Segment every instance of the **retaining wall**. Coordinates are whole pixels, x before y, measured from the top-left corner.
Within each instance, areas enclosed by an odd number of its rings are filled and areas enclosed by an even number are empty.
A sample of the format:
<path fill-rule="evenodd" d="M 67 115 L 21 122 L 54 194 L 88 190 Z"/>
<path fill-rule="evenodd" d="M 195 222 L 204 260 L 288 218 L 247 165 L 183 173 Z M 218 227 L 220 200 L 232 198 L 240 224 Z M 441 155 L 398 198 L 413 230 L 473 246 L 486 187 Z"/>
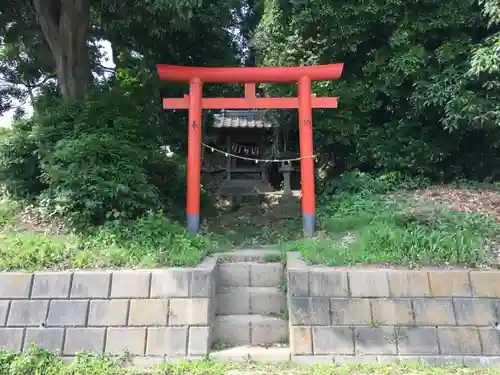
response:
<path fill-rule="evenodd" d="M 215 311 L 215 272 L 216 259 L 209 258 L 197 267 L 189 269 L 172 268 L 159 270 L 115 271 L 38 272 L 34 273 L 0 273 L 0 347 L 16 352 L 24 351 L 33 343 L 64 356 L 73 356 L 80 351 L 99 353 L 103 352 L 120 354 L 124 351 L 135 357 L 157 357 L 160 361 L 165 357 L 191 357 L 206 356 L 211 346 L 211 326 Z"/>
<path fill-rule="evenodd" d="M 287 296 L 289 309 L 291 354 L 299 361 L 305 362 L 309 360 L 330 362 L 383 362 L 397 359 L 412 360 L 421 359 L 433 364 L 459 363 L 468 365 L 481 364 L 500 364 L 500 330 L 495 328 L 500 318 L 500 271 L 438 270 L 344 269 L 310 267 L 305 264 L 297 253 L 289 253 L 287 265 Z"/>

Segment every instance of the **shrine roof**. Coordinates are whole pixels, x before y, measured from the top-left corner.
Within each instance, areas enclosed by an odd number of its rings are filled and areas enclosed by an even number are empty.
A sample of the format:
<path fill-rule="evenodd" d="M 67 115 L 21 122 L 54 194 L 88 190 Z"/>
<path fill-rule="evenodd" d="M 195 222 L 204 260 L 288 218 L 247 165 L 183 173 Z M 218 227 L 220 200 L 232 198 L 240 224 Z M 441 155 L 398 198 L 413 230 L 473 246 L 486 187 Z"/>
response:
<path fill-rule="evenodd" d="M 269 129 L 276 126 L 266 117 L 266 110 L 226 110 L 214 116 L 214 128 L 243 128 L 247 129 L 252 128 Z"/>

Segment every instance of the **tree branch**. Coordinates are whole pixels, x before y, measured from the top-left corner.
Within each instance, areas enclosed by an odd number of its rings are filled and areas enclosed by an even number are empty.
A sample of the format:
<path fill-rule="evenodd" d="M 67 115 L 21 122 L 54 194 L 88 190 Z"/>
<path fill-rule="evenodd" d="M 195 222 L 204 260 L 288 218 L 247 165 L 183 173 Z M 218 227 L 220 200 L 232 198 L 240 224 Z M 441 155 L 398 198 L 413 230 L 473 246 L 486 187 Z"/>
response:
<path fill-rule="evenodd" d="M 113 73 L 115 72 L 115 68 L 106 67 L 101 64 L 97 64 L 97 67 L 105 71 Z"/>

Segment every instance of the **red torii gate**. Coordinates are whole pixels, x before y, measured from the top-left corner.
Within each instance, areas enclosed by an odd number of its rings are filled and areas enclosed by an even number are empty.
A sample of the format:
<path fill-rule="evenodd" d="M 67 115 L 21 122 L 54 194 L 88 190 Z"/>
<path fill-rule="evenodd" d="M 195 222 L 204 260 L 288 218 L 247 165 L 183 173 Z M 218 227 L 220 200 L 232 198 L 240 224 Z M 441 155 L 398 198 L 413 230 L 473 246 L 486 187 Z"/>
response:
<path fill-rule="evenodd" d="M 244 109 L 299 108 L 300 162 L 302 198 L 303 228 L 305 236 L 314 236 L 316 219 L 315 200 L 312 119 L 312 108 L 337 108 L 337 97 L 316 97 L 311 94 L 311 81 L 339 80 L 343 69 L 343 63 L 318 66 L 288 67 L 239 67 L 219 68 L 178 66 L 158 64 L 157 71 L 161 80 L 183 82 L 190 82 L 189 94 L 181 98 L 164 98 L 163 109 L 189 109 L 188 138 L 187 208 L 187 227 L 189 232 L 194 234 L 199 231 L 200 219 L 200 186 L 202 109 Z M 202 98 L 202 83 L 240 83 L 245 85 L 245 98 Z M 266 98 L 256 98 L 256 83 L 291 83 L 298 82 L 298 97 Z"/>

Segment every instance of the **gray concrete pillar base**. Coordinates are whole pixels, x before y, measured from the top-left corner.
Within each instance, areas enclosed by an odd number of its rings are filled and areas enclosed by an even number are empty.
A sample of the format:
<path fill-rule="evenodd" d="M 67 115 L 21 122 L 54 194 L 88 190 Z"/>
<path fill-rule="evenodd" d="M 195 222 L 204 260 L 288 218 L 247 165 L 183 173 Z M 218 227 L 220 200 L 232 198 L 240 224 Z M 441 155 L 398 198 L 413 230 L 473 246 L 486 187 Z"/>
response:
<path fill-rule="evenodd" d="M 200 215 L 198 214 L 187 214 L 187 228 L 188 232 L 195 235 L 199 232 L 200 222 Z"/>
<path fill-rule="evenodd" d="M 316 228 L 316 217 L 315 213 L 311 213 L 313 214 L 303 214 L 303 230 L 305 237 L 312 238 L 315 236 Z"/>

